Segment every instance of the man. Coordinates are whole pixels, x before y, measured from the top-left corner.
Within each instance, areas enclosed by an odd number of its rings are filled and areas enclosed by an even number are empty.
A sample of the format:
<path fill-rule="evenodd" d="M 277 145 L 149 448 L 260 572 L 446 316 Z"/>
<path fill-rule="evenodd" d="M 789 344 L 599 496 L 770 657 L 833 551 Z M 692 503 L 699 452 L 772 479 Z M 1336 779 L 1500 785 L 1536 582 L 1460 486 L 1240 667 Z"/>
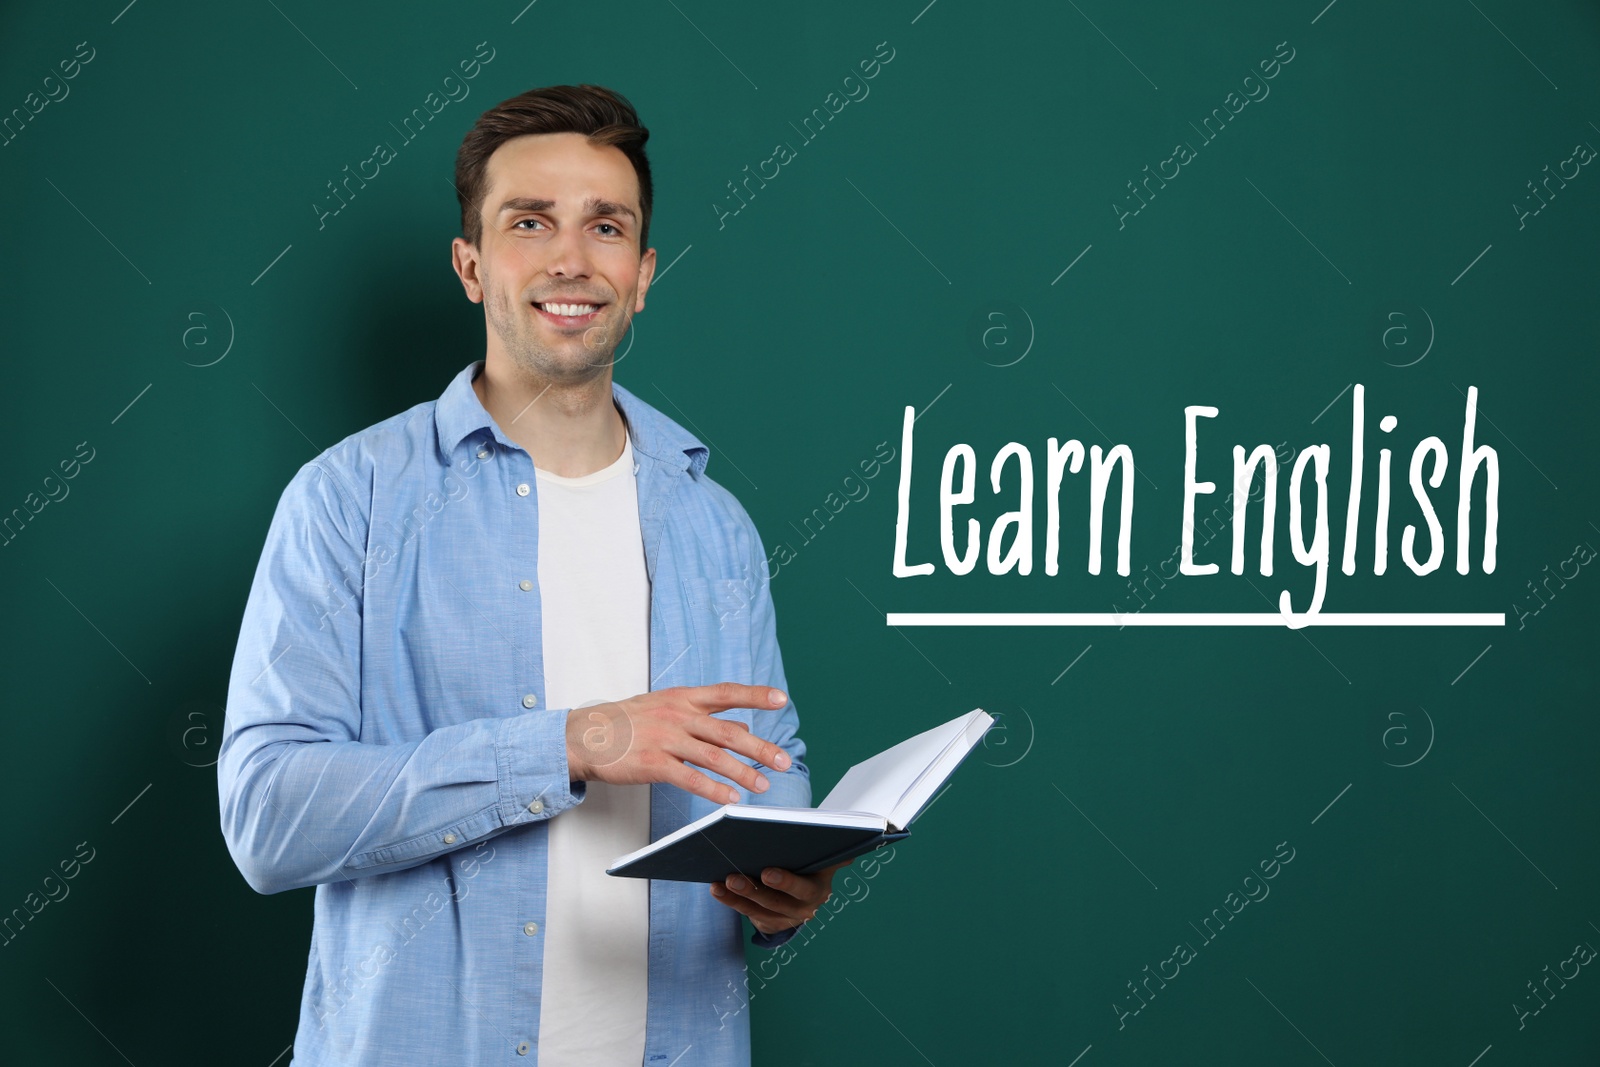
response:
<path fill-rule="evenodd" d="M 485 306 L 487 357 L 462 369 L 441 396 L 357 433 L 302 466 L 280 498 L 251 588 L 232 671 L 219 775 L 222 828 L 231 853 L 251 887 L 266 894 L 315 884 L 314 928 L 293 1060 L 295 1067 L 498 1063 L 672 1065 L 748 1063 L 748 1014 L 726 1005 L 744 978 L 741 913 L 760 947 L 779 946 L 829 897 L 835 866 L 811 877 L 773 869 L 767 885 L 732 877 L 714 885 L 607 877 L 609 862 L 730 801 L 809 807 L 811 783 L 778 648 L 763 545 L 745 509 L 705 473 L 708 448 L 612 379 L 613 353 L 644 301 L 657 261 L 647 241 L 652 199 L 645 129 L 624 97 L 592 85 L 525 92 L 484 113 L 463 141 L 455 169 L 464 236 L 453 241 L 453 263 L 469 299 Z"/>

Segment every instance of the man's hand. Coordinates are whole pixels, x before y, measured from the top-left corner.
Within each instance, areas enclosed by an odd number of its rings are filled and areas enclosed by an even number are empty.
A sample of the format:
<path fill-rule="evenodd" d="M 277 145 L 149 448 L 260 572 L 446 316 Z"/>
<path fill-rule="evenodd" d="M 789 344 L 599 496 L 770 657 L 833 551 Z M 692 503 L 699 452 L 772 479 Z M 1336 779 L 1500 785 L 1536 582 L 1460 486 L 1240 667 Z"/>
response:
<path fill-rule="evenodd" d="M 721 882 L 712 883 L 709 890 L 721 902 L 747 916 L 758 931 L 768 935 L 797 926 L 816 915 L 817 909 L 831 897 L 831 883 L 835 872 L 851 862 L 847 861 L 823 869 L 813 875 L 801 875 L 775 868 L 767 868 L 762 873 L 762 883 L 753 883 L 739 874 L 730 875 Z"/>
<path fill-rule="evenodd" d="M 746 724 L 709 717 L 710 713 L 738 707 L 782 707 L 788 698 L 778 689 L 727 682 L 705 686 L 669 688 L 613 702 L 572 709 L 568 714 L 566 734 L 570 780 L 598 780 L 616 784 L 670 783 L 716 803 L 735 803 L 739 792 L 688 766 L 690 762 L 715 772 L 753 792 L 764 792 L 770 784 L 756 769 L 728 754 L 737 752 L 779 772 L 790 768 L 790 756 L 780 747 L 753 735 Z"/>

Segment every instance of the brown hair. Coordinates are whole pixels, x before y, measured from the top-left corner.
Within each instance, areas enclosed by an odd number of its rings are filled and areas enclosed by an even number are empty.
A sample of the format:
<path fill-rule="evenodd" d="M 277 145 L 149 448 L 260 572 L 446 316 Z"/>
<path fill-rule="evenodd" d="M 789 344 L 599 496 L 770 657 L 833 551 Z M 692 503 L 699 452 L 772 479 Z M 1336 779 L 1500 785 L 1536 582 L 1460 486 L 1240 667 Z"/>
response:
<path fill-rule="evenodd" d="M 621 150 L 633 165 L 638 181 L 641 213 L 639 250 L 642 255 L 647 248 L 652 206 L 652 186 L 649 162 L 644 149 L 650 131 L 639 123 L 635 109 L 623 95 L 598 85 L 554 86 L 530 90 L 509 99 L 484 112 L 464 138 L 456 157 L 455 184 L 461 209 L 463 237 L 478 247 L 482 234 L 481 210 L 486 193 L 488 159 L 501 144 L 515 137 L 530 134 L 573 132 L 585 135 L 592 146 L 613 146 Z"/>

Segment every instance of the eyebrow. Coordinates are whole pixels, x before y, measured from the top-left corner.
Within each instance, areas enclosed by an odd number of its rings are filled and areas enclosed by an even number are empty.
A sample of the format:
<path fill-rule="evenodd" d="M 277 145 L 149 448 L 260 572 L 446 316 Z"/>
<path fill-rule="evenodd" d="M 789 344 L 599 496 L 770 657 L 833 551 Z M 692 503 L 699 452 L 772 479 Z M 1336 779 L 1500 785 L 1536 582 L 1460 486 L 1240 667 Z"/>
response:
<path fill-rule="evenodd" d="M 583 205 L 585 210 L 592 215 L 625 215 L 637 224 L 638 220 L 637 213 L 628 205 L 596 197 L 590 197 Z M 510 211 L 547 211 L 555 206 L 555 201 L 541 198 L 515 197 L 503 202 L 496 215 L 502 215 Z"/>

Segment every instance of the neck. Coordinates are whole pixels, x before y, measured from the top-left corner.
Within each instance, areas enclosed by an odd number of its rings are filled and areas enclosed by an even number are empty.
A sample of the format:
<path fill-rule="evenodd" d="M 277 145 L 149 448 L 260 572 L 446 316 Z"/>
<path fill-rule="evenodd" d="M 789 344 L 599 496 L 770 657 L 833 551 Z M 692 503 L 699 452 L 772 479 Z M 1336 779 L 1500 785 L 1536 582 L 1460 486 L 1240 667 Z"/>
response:
<path fill-rule="evenodd" d="M 622 454 L 626 437 L 626 425 L 613 399 L 611 370 L 608 366 L 602 375 L 581 382 L 558 382 L 525 372 L 490 353 L 472 385 L 485 409 L 508 438 L 529 452 L 536 467 L 564 477 L 581 477 L 607 467 Z"/>

